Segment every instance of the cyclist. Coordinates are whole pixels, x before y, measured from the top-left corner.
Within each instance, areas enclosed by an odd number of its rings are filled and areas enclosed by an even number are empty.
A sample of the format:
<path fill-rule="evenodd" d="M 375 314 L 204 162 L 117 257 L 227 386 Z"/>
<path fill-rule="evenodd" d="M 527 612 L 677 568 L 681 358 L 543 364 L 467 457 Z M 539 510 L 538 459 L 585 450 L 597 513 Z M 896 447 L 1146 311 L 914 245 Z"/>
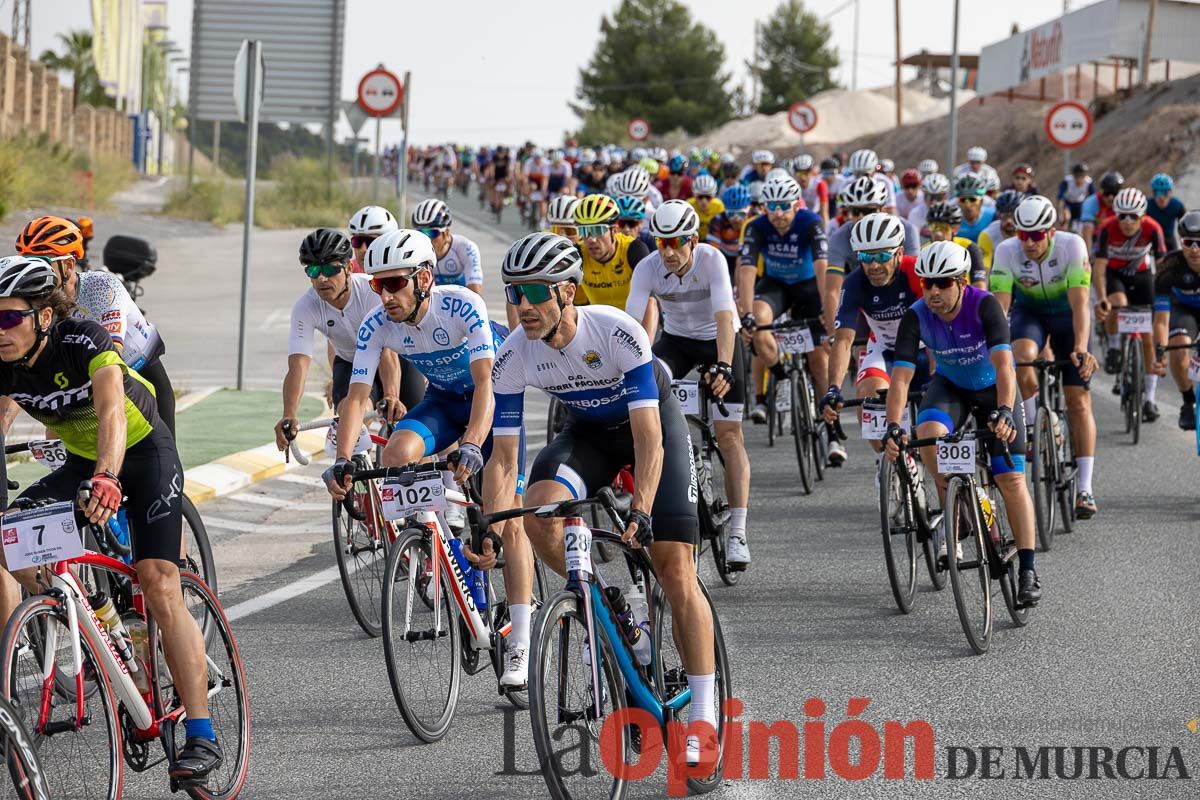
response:
<path fill-rule="evenodd" d="M 1082 207 L 1085 200 L 1095 192 L 1095 186 L 1090 176 L 1087 164 L 1080 162 L 1072 165 L 1070 174 L 1063 177 L 1058 187 L 1057 194 L 1058 205 L 1057 209 L 1059 218 L 1073 232 L 1078 233 L 1082 232 Z"/>
<path fill-rule="evenodd" d="M 201 783 L 224 759 L 212 727 L 207 704 L 208 677 L 203 636 L 183 598 L 178 563 L 182 540 L 182 500 L 184 474 L 173 436 L 158 415 L 152 386 L 123 362 L 107 331 L 95 321 L 73 318 L 70 299 L 57 287 L 58 277 L 45 260 L 20 256 L 0 258 L 0 418 L 10 423 L 17 405 L 61 439 L 68 454 L 63 465 L 26 488 L 20 500 L 79 501 L 78 515 L 101 526 L 118 512 L 124 495 L 139 585 L 158 627 L 176 689 L 186 709 L 186 743 L 169 769 L 172 779 Z M 13 571 L 0 570 L 0 619 L 7 621 L 21 601 L 21 587 L 34 594 L 43 591 L 34 568 Z"/>
<path fill-rule="evenodd" d="M 716 179 L 706 174 L 697 175 L 693 182 L 692 197 L 687 201 L 696 212 L 700 222 L 699 235 L 701 241 L 707 241 L 709 226 L 712 219 L 724 211 L 724 206 L 722 202 L 717 196 L 718 188 Z"/>
<path fill-rule="evenodd" d="M 646 245 L 634 237 L 615 232 L 614 227 L 620 215 L 616 202 L 609 195 L 595 194 L 581 199 L 573 211 L 583 245 L 581 249 L 583 278 L 580 292 L 587 303 L 609 305 L 623 309 L 627 300 L 630 283 L 635 265 L 650 253 Z"/>
<path fill-rule="evenodd" d="M 917 169 L 923 180 L 926 176 L 939 172 L 939 166 L 937 161 L 933 159 L 927 158 L 922 160 L 917 164 Z"/>
<path fill-rule="evenodd" d="M 966 249 L 970 255 L 972 266 L 970 273 L 970 282 L 978 288 L 986 289 L 988 280 L 987 267 L 980 247 L 976 243 L 957 235 L 962 221 L 962 212 L 959 206 L 949 202 L 937 202 L 928 209 L 927 215 L 930 240 L 924 247 L 939 241 L 953 241 Z"/>
<path fill-rule="evenodd" d="M 740 183 L 748 186 L 755 182 L 765 182 L 768 174 L 775 166 L 776 156 L 771 150 L 754 150 L 751 156 L 751 163 L 744 168 L 739 178 Z"/>
<path fill-rule="evenodd" d="M 508 330 L 490 322 L 483 298 L 458 285 L 436 285 L 432 276 L 437 261 L 432 241 L 419 231 L 402 229 L 380 238 L 369 250 L 364 266 L 380 299 L 361 325 L 350 388 L 341 416 L 335 463 L 322 476 L 336 500 L 345 498 L 355 469 L 352 453 L 382 353 L 387 348 L 404 354 L 430 382 L 425 397 L 398 422 L 383 452 L 383 466 L 406 465 L 459 444 L 448 460 L 456 463 L 455 479 L 460 483 L 482 470 L 492 448 L 493 399 L 492 369 L 496 352 Z M 531 585 L 521 573 L 508 572 L 514 638 L 500 683 L 508 687 L 524 686 L 527 672 Z M 524 439 L 521 435 L 510 495 L 523 492 Z M 511 526 L 505 526 L 505 545 L 511 555 L 521 546 Z M 475 557 L 490 555 L 490 541 Z"/>
<path fill-rule="evenodd" d="M 617 197 L 618 217 L 616 224 L 616 232 L 635 237 L 647 246 L 648 251 L 654 247 L 654 238 L 642 227 L 646 217 L 646 206 L 640 199 L 630 196 Z"/>
<path fill-rule="evenodd" d="M 1098 321 L 1104 322 L 1109 338 L 1109 346 L 1105 360 L 1105 371 L 1115 375 L 1120 369 L 1120 351 L 1113 345 L 1118 343 L 1116 314 L 1112 310 L 1129 305 L 1149 307 L 1154 303 L 1154 277 L 1150 259 L 1160 259 L 1166 253 L 1162 230 L 1157 223 L 1146 215 L 1147 201 L 1141 190 L 1131 187 L 1120 191 L 1111 202 L 1115 216 L 1098 226 L 1093 253 L 1092 282 L 1097 298 L 1095 309 Z M 1152 423 L 1159 417 L 1155 396 L 1158 378 L 1164 371 L 1154 356 L 1152 336 L 1141 336 L 1146 374 L 1145 373 L 1142 418 L 1145 422 Z"/>
<path fill-rule="evenodd" d="M 924 201 L 921 191 L 922 177 L 916 169 L 906 169 L 899 178 L 899 192 L 896 196 L 896 214 L 903 219 L 907 219 L 912 211 Z"/>
<path fill-rule="evenodd" d="M 976 243 L 979 236 L 993 220 L 995 215 L 994 206 L 985 206 L 984 199 L 987 193 L 986 182 L 978 175 L 968 172 L 958 177 L 955 182 L 955 200 L 962 210 L 963 221 L 959 229 L 959 235 Z"/>
<path fill-rule="evenodd" d="M 742 243 L 742 233 L 749 210 L 751 197 L 748 189 L 739 183 L 726 188 L 722 193 L 722 202 L 724 206 L 724 212 L 714 217 L 709 227 L 707 242 L 719 249 L 726 259 L 732 280 Z"/>
<path fill-rule="evenodd" d="M 688 199 L 693 195 L 692 178 L 686 174 L 688 160 L 681 154 L 675 154 L 668 163 L 668 175 L 656 182 L 656 187 L 664 199 Z"/>
<path fill-rule="evenodd" d="M 983 147 L 976 146 L 967 149 L 967 161 L 955 167 L 951 175 L 956 180 L 967 174 L 973 174 L 979 177 L 986 187 L 989 178 L 994 178 L 995 185 L 999 188 L 1000 182 L 999 177 L 994 168 L 986 163 L 988 154 Z"/>
<path fill-rule="evenodd" d="M 501 145 L 496 147 L 491 161 L 486 170 L 486 179 L 490 189 L 491 207 L 494 213 L 501 214 L 516 176 L 516 165 L 512 158 L 508 147 Z"/>
<path fill-rule="evenodd" d="M 572 165 L 565 158 L 565 152 L 561 149 L 554 149 L 551 153 L 551 159 L 547 174 L 546 190 L 550 199 L 562 194 L 574 194 L 574 181 Z"/>
<path fill-rule="evenodd" d="M 563 431 L 539 453 L 530 469 L 526 503 L 539 505 L 586 497 L 613 481 L 622 467 L 632 463 L 635 486 L 624 539 L 634 547 L 647 547 L 674 616 L 677 642 L 692 693 L 688 721 L 715 724 L 713 641 L 713 621 L 697 581 L 693 552 L 698 533 L 697 489 L 687 426 L 662 365 L 654 360 L 645 331 L 622 310 L 597 306 L 576 308 L 572 302 L 583 273 L 579 251 L 561 237 L 536 232 L 515 243 L 501 266 L 508 303 L 518 306 L 523 335 L 514 332 L 499 349 L 494 372 L 496 449 L 484 476 L 497 509 L 512 500 L 512 476 L 517 472 L 517 439 L 524 412 L 524 392 L 529 386 L 543 389 L 566 405 L 569 415 Z M 565 572 L 562 520 L 526 517 L 526 531 L 541 560 L 561 575 Z M 691 735 L 686 742 L 688 763 L 698 763 L 702 744 Z"/>
<path fill-rule="evenodd" d="M 880 162 L 875 151 L 868 149 L 860 149 L 851 155 L 848 162 L 850 175 L 845 177 L 833 187 L 834 194 L 839 194 L 853 184 L 856 179 L 867 175 L 884 190 L 882 209 L 891 213 L 895 211 L 896 204 L 895 195 L 895 188 L 891 180 L 879 172 Z"/>
<path fill-rule="evenodd" d="M 930 237 L 927 222 L 928 207 L 932 204 L 945 201 L 950 191 L 950 184 L 947 177 L 939 173 L 930 173 L 923 178 L 921 184 L 922 200 L 909 212 L 907 219 L 918 231 L 923 241 L 928 241 Z"/>
<path fill-rule="evenodd" d="M 937 366 L 921 402 L 916 423 L 917 438 L 943 436 L 962 426 L 970 415 L 1012 447 L 1010 468 L 994 442 L 989 443 L 992 472 L 1002 495 L 1018 551 L 1019 564 L 1018 601 L 1024 605 L 1037 605 L 1043 593 L 1035 569 L 1035 522 L 1032 501 L 1024 478 L 1025 434 L 1020 404 L 1015 404 L 1017 388 L 1008 323 L 1000 303 L 991 294 L 966 284 L 971 261 L 965 249 L 953 242 L 938 242 L 922 251 L 916 268 L 925 295 L 906 311 L 898 327 L 891 389 L 887 398 L 888 431 L 885 456 L 894 461 L 900 453 L 896 444 L 908 438 L 899 424 L 917 364 L 920 343 L 929 348 Z M 924 448 L 921 459 L 935 478 L 941 504 L 945 506 L 946 477 L 937 471 L 935 448 Z M 943 517 L 940 548 L 946 548 L 946 531 Z"/>
<path fill-rule="evenodd" d="M 1091 253 L 1095 251 L 1094 236 L 1097 228 L 1115 216 L 1112 205 L 1116 196 L 1124 187 L 1124 179 L 1121 173 L 1113 171 L 1102 174 L 1099 184 L 1099 191 L 1091 194 L 1081 203 L 1080 219 L 1082 227 L 1081 233 Z"/>
<path fill-rule="evenodd" d="M 438 199 L 427 199 L 416 206 L 410 215 L 412 227 L 420 231 L 432 241 L 437 259 L 434 275 L 435 282 L 439 285 L 453 285 L 464 286 L 477 294 L 483 294 L 483 277 L 479 248 L 474 242 L 460 234 L 456 235 L 451 232 L 452 217 L 445 203 Z"/>
<path fill-rule="evenodd" d="M 921 285 L 915 274 L 916 256 L 904 255 L 905 230 L 899 218 L 888 214 L 874 213 L 860 219 L 852 226 L 851 243 L 860 265 L 843 282 L 832 341 L 826 392 L 821 402 L 824 418 L 829 425 L 835 422 L 843 402 L 841 384 L 849 366 L 859 318 L 865 318 L 870 330 L 866 350 L 859 360 L 859 368 L 855 381 L 856 395 L 870 398 L 889 385 L 894 356 L 895 338 L 900 319 L 911 305 L 921 297 Z M 916 386 L 922 386 L 930 373 L 926 358 L 915 374 Z M 878 453 L 882 445 L 871 440 L 871 447 Z"/>
<path fill-rule="evenodd" d="M 792 161 L 792 174 L 800 186 L 805 207 L 821 216 L 823 220 L 827 225 L 830 217 L 829 206 L 829 188 L 824 179 L 814 173 L 814 158 L 808 154 L 801 154 Z"/>
<path fill-rule="evenodd" d="M 325 336 L 333 353 L 330 363 L 332 375 L 332 405 L 336 413 L 349 390 L 359 328 L 366 317 L 379 304 L 367 276 L 350 272 L 351 244 L 341 232 L 333 229 L 320 228 L 307 235 L 300 245 L 299 260 L 312 285 L 292 306 L 287 371 L 283 384 L 283 414 L 275 427 L 276 445 L 281 452 L 288 447 L 290 436 L 287 430 L 295 431 L 299 423 L 297 416 L 313 354 L 313 334 L 318 332 Z M 408 406 L 400 398 L 404 394 L 413 405 L 424 392 L 423 381 L 414 368 L 406 369 L 407 392 L 401 392 L 401 368 L 395 352 L 387 350 L 381 359 L 379 378 L 372 386 L 371 401 L 380 405 L 388 421 L 394 421 Z"/>
<path fill-rule="evenodd" d="M 736 337 L 739 326 L 728 268 L 718 249 L 699 241 L 700 219 L 694 209 L 680 201 L 666 201 L 652 216 L 649 230 L 656 238 L 657 249 L 636 270 L 625 312 L 643 324 L 655 356 L 663 362 L 671 376 L 681 378 L 695 368 L 704 370 L 701 376 L 716 398 L 728 398 L 724 413 L 713 405 L 714 431 L 725 465 L 725 487 L 731 510 L 726 559 L 733 569 L 743 569 L 751 562 L 745 533 L 751 471 L 742 432 L 744 365 Z M 663 320 L 662 337 L 657 339 L 656 314 L 647 313 L 652 297 L 659 304 Z"/>
<path fill-rule="evenodd" d="M 552 199 L 548 205 L 547 212 L 547 222 L 551 232 L 564 236 L 572 241 L 576 245 L 580 244 L 579 236 L 574 217 L 574 209 L 579 200 L 574 195 L 561 195 Z"/>
<path fill-rule="evenodd" d="M 361 265 L 367 249 L 374 240 L 385 233 L 398 229 L 398 223 L 390 211 L 380 206 L 365 206 L 353 214 L 348 223 L 348 229 L 354 256 L 351 262 L 351 271 L 357 273 L 363 272 Z"/>
<path fill-rule="evenodd" d="M 987 267 L 991 267 L 996 247 L 1003 241 L 1014 236 L 1016 232 L 1013 217 L 1016 209 L 1026 196 L 1017 190 L 1008 189 L 1001 192 L 997 197 L 994 204 L 995 216 L 991 224 L 979 235 L 978 244 Z"/>
<path fill-rule="evenodd" d="M 828 355 L 821 345 L 826 329 L 823 320 L 822 291 L 828 260 L 828 245 L 819 215 L 798 207 L 801 199 L 800 187 L 791 177 L 785 176 L 766 183 L 763 190 L 766 213 L 747 224 L 737 274 L 737 296 L 744 342 L 752 343 L 758 364 L 752 372 L 755 382 L 755 406 L 751 418 L 756 422 L 765 422 L 767 413 L 762 371 L 779 365 L 779 353 L 769 326 L 786 311 L 797 321 L 811 320 L 808 326 L 817 347 L 807 355 L 810 372 L 816 376 L 825 375 Z"/>
<path fill-rule="evenodd" d="M 1157 173 L 1151 181 L 1153 203 L 1149 204 L 1147 210 L 1148 215 L 1158 223 L 1163 231 L 1167 251 L 1179 250 L 1179 239 L 1176 229 L 1178 221 L 1187 213 L 1187 209 L 1179 199 L 1172 196 L 1174 185 L 1171 176 L 1164 173 Z"/>
<path fill-rule="evenodd" d="M 1033 361 L 1048 340 L 1057 358 L 1068 358 L 1074 363 L 1061 372 L 1076 461 L 1078 484 L 1075 502 L 1078 518 L 1089 519 L 1097 513 L 1092 487 L 1096 434 L 1089 383 L 1097 364 L 1089 349 L 1091 326 L 1089 303 L 1090 272 L 1086 247 L 1079 235 L 1055 229 L 1056 214 L 1052 200 L 1035 194 L 1023 200 L 1013 215 L 1017 235 L 998 246 L 990 278 L 990 288 L 1010 317 L 1013 354 L 1017 361 Z M 1031 426 L 1035 420 L 1038 394 L 1038 375 L 1032 367 L 1017 368 L 1025 421 Z"/>
<path fill-rule="evenodd" d="M 627 196 L 639 198 L 644 204 L 647 214 L 652 213 L 654 207 L 661 204 L 662 200 L 661 194 L 651 181 L 650 174 L 644 167 L 636 164 L 613 177 L 613 197 Z"/>
<path fill-rule="evenodd" d="M 75 304 L 74 316 L 94 321 L 106 329 L 123 361 L 152 385 L 159 415 L 174 436 L 175 430 L 175 397 L 172 385 L 161 360 L 166 348 L 157 328 L 146 319 L 118 276 L 103 270 L 79 271 L 78 264 L 84 252 L 82 233 L 74 223 L 62 217 L 44 216 L 27 223 L 16 239 L 16 251 L 22 255 L 41 258 L 50 264 L 67 299 Z"/>
<path fill-rule="evenodd" d="M 1031 165 L 1024 163 L 1018 163 L 1013 169 L 1011 173 L 1011 183 L 1005 188 L 1014 191 L 1022 195 L 1038 195 L 1040 192 L 1034 180 L 1034 171 Z"/>
<path fill-rule="evenodd" d="M 1156 343 L 1160 345 L 1176 345 L 1193 343 L 1200 332 L 1200 211 L 1189 211 L 1179 222 L 1179 232 L 1182 249 L 1168 254 L 1160 263 L 1155 283 L 1156 294 L 1154 331 Z M 1183 398 L 1178 425 L 1184 430 L 1194 430 L 1196 426 L 1195 403 L 1195 387 L 1188 377 L 1189 354 L 1193 351 L 1178 350 L 1170 352 L 1170 369 Z"/>

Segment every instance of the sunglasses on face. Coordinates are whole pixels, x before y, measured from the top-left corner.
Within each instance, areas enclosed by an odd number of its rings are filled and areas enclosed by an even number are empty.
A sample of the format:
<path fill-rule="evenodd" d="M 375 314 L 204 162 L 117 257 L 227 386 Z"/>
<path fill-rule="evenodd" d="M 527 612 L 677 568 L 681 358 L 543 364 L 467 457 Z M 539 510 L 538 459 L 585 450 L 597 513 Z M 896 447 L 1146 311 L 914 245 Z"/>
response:
<path fill-rule="evenodd" d="M 853 207 L 848 207 L 843 210 L 844 217 L 860 217 L 865 216 L 873 211 L 871 210 Z"/>
<path fill-rule="evenodd" d="M 1119 220 L 1124 221 L 1136 221 L 1141 218 L 1141 214 L 1127 213 L 1121 213 L 1117 215 Z"/>
<path fill-rule="evenodd" d="M 438 228 L 419 228 L 419 231 L 426 235 L 431 241 L 436 239 L 444 233 L 444 229 Z"/>
<path fill-rule="evenodd" d="M 676 236 L 672 237 L 656 237 L 656 244 L 659 249 L 679 249 L 688 245 L 691 241 L 691 236 Z"/>
<path fill-rule="evenodd" d="M 791 210 L 793 206 L 793 202 L 769 202 L 765 204 L 768 212 L 785 212 Z"/>
<path fill-rule="evenodd" d="M 945 223 L 932 223 L 928 226 L 931 232 L 946 233 L 950 233 L 954 231 L 955 226 Z"/>
<path fill-rule="evenodd" d="M 607 225 L 583 225 L 578 228 L 579 234 L 582 238 L 602 238 L 611 232 L 611 226 Z"/>
<path fill-rule="evenodd" d="M 351 239 L 352 248 L 366 248 L 373 242 L 376 237 L 372 235 L 354 235 Z"/>
<path fill-rule="evenodd" d="M 981 198 L 977 197 L 959 197 L 958 200 L 959 204 L 974 204 L 982 202 Z"/>
<path fill-rule="evenodd" d="M 703 195 L 697 194 L 695 196 L 698 201 L 710 201 L 714 199 L 714 195 Z"/>
<path fill-rule="evenodd" d="M 565 226 L 555 225 L 551 227 L 551 231 L 556 234 L 569 237 L 578 235 L 578 228 L 574 226 Z"/>
<path fill-rule="evenodd" d="M 748 213 L 746 209 L 738 210 L 727 210 L 725 212 L 725 216 L 731 220 L 743 219 Z"/>
<path fill-rule="evenodd" d="M 1181 239 L 1181 246 L 1183 249 L 1196 248 L 1200 248 L 1200 239 Z"/>
<path fill-rule="evenodd" d="M 947 290 L 957 282 L 957 278 L 953 277 L 948 277 L 926 278 L 921 278 L 922 286 L 926 291 L 935 287 L 941 290 Z"/>
<path fill-rule="evenodd" d="M 1047 231 L 1029 231 L 1017 230 L 1017 236 L 1020 241 L 1028 241 L 1039 242 L 1046 238 L 1050 233 Z"/>
<path fill-rule="evenodd" d="M 515 306 L 520 304 L 522 297 L 528 299 L 531 304 L 535 305 L 546 302 L 552 298 L 552 285 L 531 283 L 529 284 L 512 284 L 504 286 L 507 303 Z"/>
<path fill-rule="evenodd" d="M 413 279 L 418 272 L 415 272 L 408 276 L 372 277 L 370 281 L 370 285 L 373 291 L 378 294 L 382 294 L 385 290 L 391 294 L 395 294 L 405 289 Z"/>
<path fill-rule="evenodd" d="M 0 329 L 5 330 L 9 330 L 19 326 L 25 317 L 34 315 L 37 312 L 33 309 L 28 309 L 24 310 L 8 310 L 0 311 Z"/>
<path fill-rule="evenodd" d="M 889 251 L 874 253 L 858 253 L 857 256 L 859 262 L 863 264 L 885 264 L 891 261 L 895 256 L 895 252 L 890 250 Z"/>
<path fill-rule="evenodd" d="M 313 264 L 311 265 L 305 265 L 303 269 L 306 275 L 311 279 L 316 279 L 320 276 L 331 278 L 343 270 L 343 266 L 335 264 Z"/>

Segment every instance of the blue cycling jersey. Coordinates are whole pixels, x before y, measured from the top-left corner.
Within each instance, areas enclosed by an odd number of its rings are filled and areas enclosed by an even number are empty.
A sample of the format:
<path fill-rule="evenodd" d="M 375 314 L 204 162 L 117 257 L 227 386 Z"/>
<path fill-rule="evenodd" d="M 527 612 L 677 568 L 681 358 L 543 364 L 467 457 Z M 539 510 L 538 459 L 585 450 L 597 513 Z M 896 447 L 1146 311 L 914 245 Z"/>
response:
<path fill-rule="evenodd" d="M 786 284 L 793 284 L 815 279 L 815 260 L 828 260 L 828 244 L 821 217 L 805 208 L 795 211 L 795 218 L 787 231 L 781 234 L 771 223 L 767 214 L 756 217 L 746 228 L 739 263 L 754 265 L 758 270 L 760 275 L 774 278 Z"/>
<path fill-rule="evenodd" d="M 963 294 L 958 314 L 949 323 L 930 310 L 923 298 L 912 305 L 901 320 L 895 346 L 895 365 L 915 369 L 921 341 L 931 350 L 936 362 L 936 372 L 960 388 L 975 391 L 996 385 L 996 373 L 989 356 L 993 351 L 1011 350 L 1009 323 L 998 300 L 988 292 L 966 284 L 962 289 Z"/>
<path fill-rule="evenodd" d="M 968 239 L 977 243 L 980 235 L 995 219 L 995 206 L 986 206 L 981 209 L 979 218 L 974 222 L 969 222 L 964 218 L 960 224 L 957 236 Z"/>

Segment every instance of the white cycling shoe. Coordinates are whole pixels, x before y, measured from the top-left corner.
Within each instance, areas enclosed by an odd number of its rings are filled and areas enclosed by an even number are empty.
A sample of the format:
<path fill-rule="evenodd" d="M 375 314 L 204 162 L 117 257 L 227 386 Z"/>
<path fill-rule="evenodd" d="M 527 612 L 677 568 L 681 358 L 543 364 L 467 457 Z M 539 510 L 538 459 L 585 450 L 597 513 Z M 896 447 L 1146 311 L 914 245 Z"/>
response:
<path fill-rule="evenodd" d="M 524 688 L 528 681 L 528 661 L 529 649 L 528 645 L 514 643 L 505 650 L 505 669 L 500 679 L 500 686 L 507 688 Z"/>
<path fill-rule="evenodd" d="M 732 568 L 745 569 L 749 564 L 751 560 L 748 545 L 743 535 L 735 534 L 730 534 L 727 541 L 726 550 L 726 563 Z"/>

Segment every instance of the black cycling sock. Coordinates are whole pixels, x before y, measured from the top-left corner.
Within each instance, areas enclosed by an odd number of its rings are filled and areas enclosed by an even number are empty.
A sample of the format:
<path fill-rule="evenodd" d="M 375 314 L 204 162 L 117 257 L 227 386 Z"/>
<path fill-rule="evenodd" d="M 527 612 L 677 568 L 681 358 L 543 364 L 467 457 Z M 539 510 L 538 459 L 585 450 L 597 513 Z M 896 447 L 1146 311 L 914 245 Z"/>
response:
<path fill-rule="evenodd" d="M 765 394 L 756 394 L 755 397 L 756 404 L 762 405 L 766 405 L 766 398 Z"/>
<path fill-rule="evenodd" d="M 1035 551 L 1032 549 L 1019 549 L 1018 553 L 1020 565 L 1019 568 L 1021 572 L 1034 570 L 1035 560 Z"/>
<path fill-rule="evenodd" d="M 1195 404 L 1195 392 L 1194 388 L 1190 388 L 1182 392 L 1182 399 L 1186 405 L 1190 406 Z"/>

